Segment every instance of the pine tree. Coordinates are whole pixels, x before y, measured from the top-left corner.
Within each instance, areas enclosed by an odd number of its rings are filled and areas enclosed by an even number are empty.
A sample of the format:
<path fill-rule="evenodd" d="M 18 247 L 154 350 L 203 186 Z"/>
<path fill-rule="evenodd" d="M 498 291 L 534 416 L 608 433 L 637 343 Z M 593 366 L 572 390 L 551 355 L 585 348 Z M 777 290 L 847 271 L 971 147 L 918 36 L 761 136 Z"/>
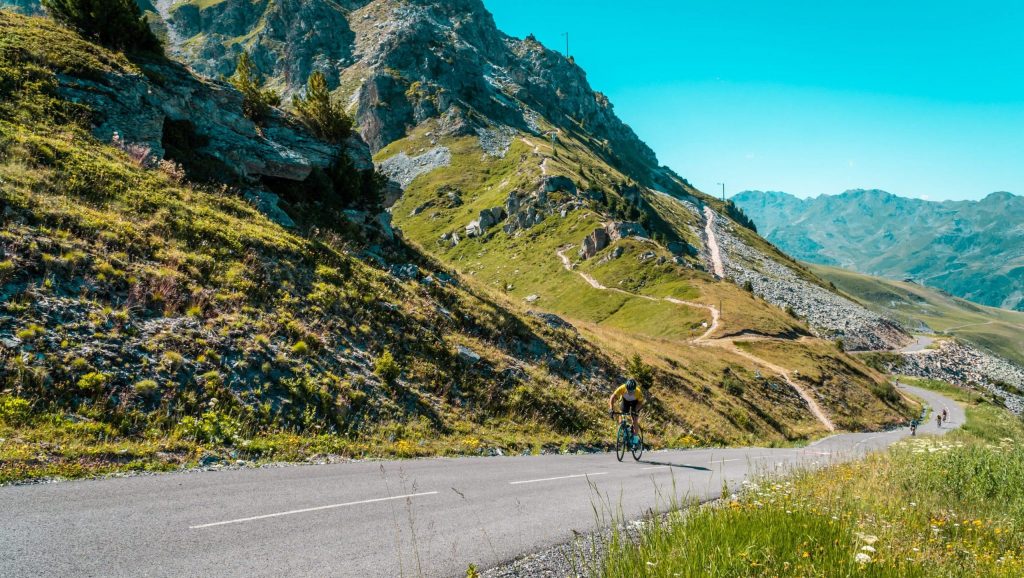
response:
<path fill-rule="evenodd" d="M 110 48 L 125 51 L 160 52 L 162 48 L 160 42 L 150 29 L 145 17 L 134 0 L 42 0 L 42 4 L 54 19 L 79 32 L 84 36 Z"/>
<path fill-rule="evenodd" d="M 332 100 L 325 77 L 320 71 L 314 71 L 308 79 L 307 90 L 305 98 L 298 96 L 293 97 L 293 105 L 296 112 L 302 120 L 317 136 L 333 142 L 340 142 L 346 139 L 351 134 L 352 122 L 339 105 Z"/>
<path fill-rule="evenodd" d="M 634 354 L 629 360 L 626 367 L 628 375 L 637 381 L 638 385 L 648 391 L 653 386 L 654 380 L 653 368 L 649 365 L 645 363 L 639 354 Z"/>
<path fill-rule="evenodd" d="M 271 107 L 280 104 L 280 97 L 276 92 L 261 89 L 262 83 L 250 56 L 246 53 L 242 53 L 238 59 L 236 70 L 230 81 L 235 88 L 243 95 L 243 112 L 245 116 L 258 123 L 265 119 L 269 112 Z"/>

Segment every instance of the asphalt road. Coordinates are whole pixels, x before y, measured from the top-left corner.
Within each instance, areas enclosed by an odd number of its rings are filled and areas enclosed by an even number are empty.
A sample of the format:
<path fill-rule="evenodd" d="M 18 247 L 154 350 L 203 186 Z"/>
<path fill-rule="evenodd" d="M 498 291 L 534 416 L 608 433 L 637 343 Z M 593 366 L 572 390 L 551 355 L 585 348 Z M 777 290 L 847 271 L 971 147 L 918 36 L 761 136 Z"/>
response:
<path fill-rule="evenodd" d="M 0 576 L 463 576 L 469 562 L 483 569 L 572 538 L 573 531 L 586 532 L 595 529 L 595 510 L 608 503 L 632 518 L 666 505 L 671 495 L 708 500 L 721 494 L 723 481 L 734 487 L 749 475 L 784 470 L 796 464 L 822 464 L 832 460 L 848 460 L 885 447 L 910 433 L 905 429 L 879 433 L 839 434 L 802 448 L 782 449 L 746 448 L 649 452 L 639 464 L 630 459 L 620 464 L 611 454 L 439 459 L 254 469 L 105 479 L 0 488 Z M 908 387 L 909 391 L 940 410 L 947 406 L 951 414 L 947 431 L 964 423 L 964 412 L 957 404 L 935 393 Z M 936 423 L 930 419 L 920 433 L 935 433 Z"/>

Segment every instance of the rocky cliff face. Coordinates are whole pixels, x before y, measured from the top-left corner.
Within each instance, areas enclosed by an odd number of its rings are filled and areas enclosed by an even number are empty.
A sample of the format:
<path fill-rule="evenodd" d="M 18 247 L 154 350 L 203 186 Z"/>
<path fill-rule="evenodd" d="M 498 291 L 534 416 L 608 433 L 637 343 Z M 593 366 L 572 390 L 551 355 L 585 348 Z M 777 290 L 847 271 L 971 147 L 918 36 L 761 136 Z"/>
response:
<path fill-rule="evenodd" d="M 627 167 L 648 181 L 661 176 L 654 153 L 615 115 L 609 100 L 589 86 L 585 72 L 571 61 L 531 39 L 520 40 L 501 34 L 480 0 L 431 1 L 425 0 L 274 1 L 226 0 L 214 3 L 190 0 L 156 5 L 169 31 L 169 50 L 209 77 L 232 74 L 238 55 L 247 50 L 270 84 L 288 95 L 301 92 L 310 73 L 319 69 L 348 104 L 366 141 L 375 151 L 404 136 L 410 128 L 432 118 L 443 118 L 447 134 L 470 134 L 477 130 L 506 126 L 538 134 L 552 130 L 587 134 L 606 158 Z"/>

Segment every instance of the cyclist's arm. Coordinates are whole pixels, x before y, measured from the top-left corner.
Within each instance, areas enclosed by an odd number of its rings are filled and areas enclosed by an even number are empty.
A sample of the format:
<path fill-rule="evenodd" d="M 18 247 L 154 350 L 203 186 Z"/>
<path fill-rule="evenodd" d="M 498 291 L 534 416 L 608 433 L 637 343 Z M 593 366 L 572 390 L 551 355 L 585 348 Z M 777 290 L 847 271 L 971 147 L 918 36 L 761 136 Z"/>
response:
<path fill-rule="evenodd" d="M 614 410 L 614 406 L 616 399 L 624 395 L 625 391 L 625 386 L 623 385 L 617 388 L 611 395 L 609 399 L 609 409 L 610 411 Z"/>

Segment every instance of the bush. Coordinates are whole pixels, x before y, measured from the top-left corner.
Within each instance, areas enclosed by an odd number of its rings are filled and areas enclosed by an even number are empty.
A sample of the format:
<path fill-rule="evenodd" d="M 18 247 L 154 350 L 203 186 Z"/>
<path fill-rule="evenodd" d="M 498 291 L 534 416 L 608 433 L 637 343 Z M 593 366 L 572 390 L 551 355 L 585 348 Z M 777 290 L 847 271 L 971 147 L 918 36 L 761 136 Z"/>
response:
<path fill-rule="evenodd" d="M 150 398 L 158 391 L 159 387 L 156 381 L 147 379 L 134 383 L 133 388 L 134 392 L 140 397 L 145 398 Z"/>
<path fill-rule="evenodd" d="M 305 98 L 298 96 L 293 97 L 293 105 L 296 112 L 305 125 L 315 134 L 319 137 L 332 142 L 342 142 L 350 136 L 352 127 L 352 121 L 344 112 L 341 106 L 332 100 L 324 75 L 318 71 L 314 71 L 308 79 L 307 90 Z"/>
<path fill-rule="evenodd" d="M 160 42 L 153 33 L 139 7 L 133 0 L 42 0 L 42 4 L 54 19 L 75 30 L 88 38 L 113 49 L 127 51 L 160 52 L 162 48 Z"/>
<path fill-rule="evenodd" d="M 243 52 L 239 57 L 235 73 L 230 79 L 231 84 L 243 95 L 243 114 L 258 124 L 265 120 L 269 113 L 271 108 L 280 104 L 281 100 L 279 95 L 274 91 L 262 89 L 262 82 L 249 55 Z"/>
<path fill-rule="evenodd" d="M 241 425 L 239 421 L 225 414 L 215 411 L 204 412 L 199 418 L 188 416 L 182 419 L 178 427 L 179 434 L 194 441 L 215 444 L 230 444 L 238 440 Z"/>
<path fill-rule="evenodd" d="M 384 381 L 388 383 L 392 382 L 398 377 L 401 372 L 401 368 L 394 358 L 390 350 L 386 348 L 380 356 L 374 361 L 374 373 Z"/>
<path fill-rule="evenodd" d="M 645 363 L 639 354 L 634 354 L 627 364 L 627 374 L 631 377 L 638 383 L 638 385 L 646 390 L 653 386 L 653 368 L 649 365 Z"/>
<path fill-rule="evenodd" d="M 299 341 L 293 345 L 291 349 L 292 354 L 299 356 L 304 356 L 308 354 L 310 349 L 308 344 L 304 341 Z"/>
<path fill-rule="evenodd" d="M 19 426 L 24 425 L 29 421 L 30 415 L 30 403 L 25 399 L 4 395 L 0 395 L 0 422 L 12 426 Z"/>

